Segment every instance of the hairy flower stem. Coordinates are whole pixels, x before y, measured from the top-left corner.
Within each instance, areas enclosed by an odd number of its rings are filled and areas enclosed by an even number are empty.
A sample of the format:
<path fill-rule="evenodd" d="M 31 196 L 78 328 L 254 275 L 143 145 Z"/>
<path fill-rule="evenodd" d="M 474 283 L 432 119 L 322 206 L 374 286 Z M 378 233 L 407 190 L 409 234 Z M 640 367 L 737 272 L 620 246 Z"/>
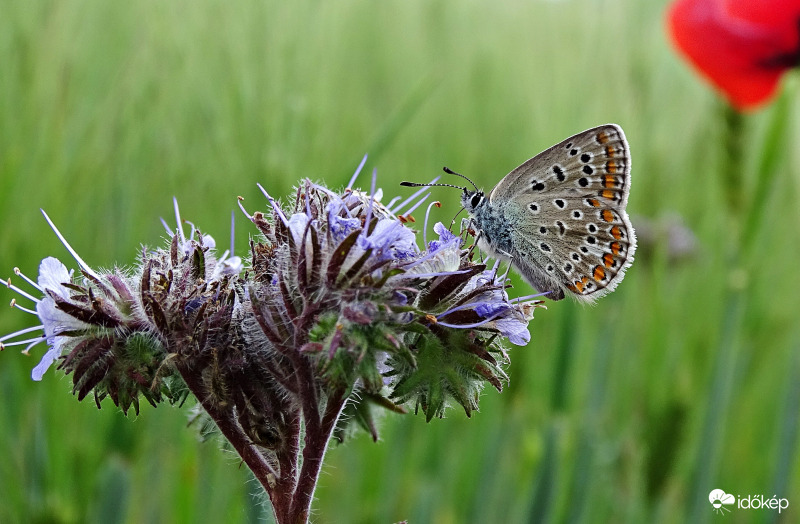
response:
<path fill-rule="evenodd" d="M 275 471 L 266 458 L 236 420 L 233 410 L 210 401 L 205 394 L 206 389 L 199 374 L 189 366 L 176 366 L 179 373 L 192 393 L 196 396 L 205 410 L 251 471 L 269 496 L 276 520 L 280 524 L 305 524 L 308 520 L 312 500 L 327 448 L 347 398 L 345 391 L 341 390 L 329 395 L 323 409 L 319 404 L 319 397 L 312 388 L 303 388 L 304 376 L 314 373 L 310 361 L 296 352 L 286 352 L 293 355 L 291 359 L 301 392 L 302 404 L 293 411 L 291 423 L 287 424 L 290 431 L 282 446 L 276 450 L 279 471 Z M 302 463 L 298 472 L 297 467 L 302 453 Z M 302 446 L 299 440 L 303 433 Z"/>
<path fill-rule="evenodd" d="M 232 410 L 220 407 L 204 397 L 205 389 L 198 374 L 188 367 L 178 366 L 178 371 L 190 390 L 199 400 L 205 410 L 269 495 L 276 520 L 279 524 L 303 524 L 307 522 L 311 504 L 325 454 L 337 422 L 347 399 L 343 391 L 331 395 L 327 400 L 322 417 L 318 416 L 317 395 L 303 399 L 302 416 L 298 411 L 289 425 L 292 431 L 281 449 L 277 450 L 280 471 L 276 473 L 263 454 L 247 435 L 235 418 Z M 303 446 L 300 445 L 301 423 L 304 427 Z M 302 465 L 299 472 L 295 469 L 302 452 Z M 312 413 L 317 416 L 306 418 L 305 413 Z M 309 367 L 309 362 L 302 362 L 302 367 Z"/>
<path fill-rule="evenodd" d="M 234 448 L 256 477 L 266 489 L 269 485 L 269 478 L 275 479 L 276 474 L 263 455 L 244 432 L 235 419 L 230 409 L 220 409 L 204 396 L 205 388 L 199 375 L 187 366 L 177 366 L 178 371 L 189 389 L 197 398 L 205 410 L 215 423 L 221 432 Z"/>
<path fill-rule="evenodd" d="M 295 375 L 298 379 L 302 401 L 302 410 L 305 433 L 302 449 L 302 465 L 298 475 L 283 479 L 292 485 L 293 491 L 291 513 L 285 522 L 295 524 L 303 524 L 307 522 L 314 491 L 320 474 L 324 456 L 340 414 L 347 399 L 345 391 L 341 389 L 328 394 L 322 415 L 320 418 L 321 407 L 319 403 L 320 398 L 315 388 L 310 386 L 315 383 L 314 370 L 310 361 L 293 348 L 286 352 L 295 367 Z M 293 337 L 295 348 L 300 348 L 307 342 L 309 327 L 317 313 L 317 308 L 309 305 L 297 320 L 297 328 Z M 300 449 L 295 447 L 292 463 L 296 465 Z"/>
<path fill-rule="evenodd" d="M 335 427 L 347 399 L 342 391 L 329 397 L 320 425 L 316 429 L 307 428 L 305 436 L 305 444 L 303 450 L 303 462 L 294 496 L 292 507 L 292 518 L 286 522 L 294 524 L 305 524 L 308 519 L 313 495 L 323 463 L 323 459 Z"/>

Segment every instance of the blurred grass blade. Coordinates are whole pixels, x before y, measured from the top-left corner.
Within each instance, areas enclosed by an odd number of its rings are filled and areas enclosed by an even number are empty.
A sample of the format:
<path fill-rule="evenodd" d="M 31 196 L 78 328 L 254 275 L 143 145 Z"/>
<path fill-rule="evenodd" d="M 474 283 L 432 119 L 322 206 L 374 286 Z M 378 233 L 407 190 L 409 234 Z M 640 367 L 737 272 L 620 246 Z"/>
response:
<path fill-rule="evenodd" d="M 113 456 L 105 466 L 103 471 L 98 475 L 98 484 L 92 506 L 90 510 L 91 522 L 102 522 L 108 524 L 122 523 L 126 521 L 128 504 L 130 500 L 131 482 L 130 466 L 118 456 Z"/>
<path fill-rule="evenodd" d="M 559 336 L 552 377 L 551 404 L 551 411 L 555 418 L 547 428 L 545 435 L 543 456 L 534 483 L 534 493 L 528 511 L 528 522 L 534 523 L 547 522 L 552 519 L 559 490 L 557 484 L 558 480 L 556 475 L 559 461 L 558 456 L 559 452 L 558 444 L 562 430 L 557 427 L 559 414 L 564 410 L 569 382 L 569 374 L 577 331 L 575 321 L 575 306 L 570 304 L 564 310 L 564 314 L 560 323 L 561 330 Z"/>
<path fill-rule="evenodd" d="M 789 365 L 785 396 L 783 402 L 783 410 L 778 420 L 777 435 L 777 451 L 774 461 L 776 465 L 772 489 L 768 492 L 781 498 L 789 496 L 789 487 L 793 471 L 793 467 L 797 462 L 798 423 L 800 419 L 800 347 L 796 347 L 793 353 L 793 358 Z M 766 522 L 777 522 L 779 518 L 779 513 L 771 511 Z"/>
<path fill-rule="evenodd" d="M 564 311 L 560 324 L 560 330 L 558 342 L 557 353 L 552 376 L 551 407 L 553 412 L 557 413 L 564 410 L 566 401 L 566 393 L 571 380 L 569 375 L 578 328 L 575 313 L 576 308 L 574 304 L 568 304 Z"/>
<path fill-rule="evenodd" d="M 756 184 L 743 232 L 742 247 L 744 253 L 748 253 L 756 234 L 763 219 L 764 211 L 772 191 L 779 163 L 786 158 L 787 135 L 790 112 L 790 106 L 788 90 L 785 90 L 771 109 L 771 114 L 762 145 L 759 149 L 761 153 L 758 160 L 756 176 Z"/>
<path fill-rule="evenodd" d="M 603 439 L 600 420 L 604 414 L 604 408 L 607 401 L 609 378 L 609 367 L 612 360 L 611 351 L 608 341 L 614 340 L 612 330 L 607 327 L 617 325 L 616 321 L 611 321 L 607 325 L 594 352 L 591 379 L 586 395 L 578 438 L 569 491 L 566 517 L 565 522 L 581 522 L 588 512 L 595 477 L 593 473 L 599 472 L 595 464 L 595 450 Z"/>
<path fill-rule="evenodd" d="M 558 444 L 561 440 L 561 430 L 558 426 L 559 422 L 557 418 L 546 428 L 543 457 L 534 481 L 534 491 L 528 511 L 528 522 L 537 524 L 551 522 L 559 490 L 557 485 L 558 457 L 559 452 Z"/>
<path fill-rule="evenodd" d="M 723 319 L 720 327 L 721 333 L 711 380 L 708 396 L 696 398 L 696 406 L 705 405 L 705 411 L 700 438 L 694 456 L 693 465 L 694 469 L 687 487 L 687 522 L 699 523 L 708 521 L 712 513 L 709 509 L 708 495 L 717 479 L 718 467 L 723 448 L 728 411 L 730 407 L 741 343 L 740 330 L 744 307 L 744 296 L 742 291 L 731 291 L 728 295 Z"/>

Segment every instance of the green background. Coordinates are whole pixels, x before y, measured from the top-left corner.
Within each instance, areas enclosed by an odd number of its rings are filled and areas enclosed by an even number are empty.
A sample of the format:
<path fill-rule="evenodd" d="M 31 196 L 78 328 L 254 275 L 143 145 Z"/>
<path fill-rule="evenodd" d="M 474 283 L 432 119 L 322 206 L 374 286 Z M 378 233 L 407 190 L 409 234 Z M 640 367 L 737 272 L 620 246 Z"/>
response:
<path fill-rule="evenodd" d="M 230 213 L 241 194 L 249 210 L 266 208 L 255 184 L 260 181 L 273 195 L 286 195 L 303 176 L 341 187 L 365 153 L 370 154 L 366 173 L 377 167 L 386 200 L 411 191 L 397 186 L 400 180 L 429 181 L 446 164 L 489 188 L 519 163 L 571 134 L 610 121 L 624 126 L 634 161 L 629 209 L 639 231 L 679 216 L 697 239 L 690 256 L 678 256 L 665 233 L 642 237 L 636 262 L 616 292 L 589 308 L 565 299 L 537 312 L 529 346 L 511 349 L 510 384 L 502 394 L 488 389 L 471 420 L 457 408 L 427 425 L 422 416 L 388 416 L 377 445 L 364 435 L 329 452 L 314 504 L 316 523 L 411 523 L 772 521 L 775 512 L 736 509 L 726 516 L 713 515 L 707 496 L 711 490 L 789 498 L 783 522 L 800 520 L 800 459 L 797 452 L 800 405 L 798 130 L 797 78 L 785 77 L 780 100 L 740 119 L 676 56 L 664 31 L 664 3 L 635 0 L 478 2 L 474 0 L 281 2 L 1 2 L 0 15 L 0 266 L 4 278 L 17 266 L 34 278 L 39 260 L 52 254 L 75 267 L 37 210 L 44 207 L 82 257 L 92 266 L 132 265 L 141 244 L 161 245 L 165 234 L 157 217 L 172 218 L 171 197 L 178 197 L 183 215 L 227 246 Z M 41 344 L 27 358 L 11 347 L 0 356 L 0 522 L 264 522 L 265 508 L 252 495 L 258 488 L 233 454 L 199 441 L 182 410 L 144 405 L 140 416 L 124 418 L 109 401 L 101 411 L 70 396 L 70 380 L 51 371 L 40 384 L 28 377 L 45 349 Z M 0 334 L 33 325 L 34 318 L 9 310 L 0 315 Z M 444 204 L 439 220 L 448 220 L 458 209 L 458 193 L 441 187 L 433 192 Z M 243 255 L 253 228 L 239 216 L 235 249 Z M 511 296 L 530 294 L 530 288 L 518 280 Z"/>

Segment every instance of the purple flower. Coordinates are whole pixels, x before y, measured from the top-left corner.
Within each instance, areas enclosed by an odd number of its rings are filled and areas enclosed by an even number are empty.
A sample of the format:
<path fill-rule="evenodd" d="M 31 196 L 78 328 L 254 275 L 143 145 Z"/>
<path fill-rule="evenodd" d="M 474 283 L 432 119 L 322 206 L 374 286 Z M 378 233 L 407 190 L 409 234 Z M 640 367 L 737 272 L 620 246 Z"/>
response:
<path fill-rule="evenodd" d="M 352 232 L 360 228 L 361 226 L 360 220 L 353 218 L 345 218 L 329 212 L 329 226 L 333 240 L 340 243 L 343 240 Z M 340 206 L 334 206 L 333 202 L 328 206 L 333 207 L 342 207 Z"/>
<path fill-rule="evenodd" d="M 439 236 L 439 240 L 431 241 L 428 245 L 428 252 L 435 252 L 441 249 L 449 249 L 453 246 L 456 246 L 460 248 L 463 243 L 460 237 L 454 234 L 448 229 L 441 222 L 437 222 L 434 226 L 434 230 Z"/>
<path fill-rule="evenodd" d="M 57 359 L 71 352 L 84 353 L 94 347 L 98 356 L 99 347 L 112 339 L 120 328 L 132 331 L 154 332 L 158 330 L 146 316 L 147 306 L 136 300 L 137 288 L 142 280 L 145 267 L 140 268 L 140 274 L 126 275 L 120 272 L 97 272 L 87 265 L 69 244 L 47 215 L 44 215 L 52 229 L 78 263 L 84 276 L 82 283 L 73 283 L 72 272 L 56 258 L 48 257 L 41 261 L 37 284 L 16 269 L 17 274 L 42 294 L 39 298 L 7 282 L 7 286 L 35 304 L 33 310 L 14 303 L 18 309 L 37 316 L 40 324 L 2 337 L 0 343 L 5 346 L 26 345 L 25 353 L 40 342 L 47 342 L 48 349 L 32 372 L 32 379 L 38 382 Z M 176 219 L 179 225 L 172 238 L 172 245 L 187 264 L 184 269 L 191 273 L 185 281 L 197 283 L 197 276 L 207 276 L 202 284 L 205 288 L 219 280 L 229 279 L 241 272 L 241 257 L 228 257 L 228 251 L 217 261 L 212 254 L 215 243 L 212 237 L 199 234 L 193 226 L 188 239 L 184 234 L 177 204 L 175 200 Z M 193 312 L 209 301 L 196 291 L 175 286 L 174 291 L 186 290 L 187 296 L 182 311 Z M 152 262 L 156 258 L 167 260 L 174 256 L 166 252 L 151 253 L 145 250 L 144 256 Z M 42 336 L 9 342 L 21 335 L 41 330 Z M 77 360 L 73 358 L 72 366 L 68 370 L 75 368 Z M 163 268 L 164 264 L 158 263 L 154 268 Z M 199 260 L 194 254 L 202 255 Z"/>
<path fill-rule="evenodd" d="M 217 261 L 214 267 L 214 270 L 211 277 L 211 280 L 218 280 L 226 276 L 231 276 L 238 275 L 241 273 L 243 266 L 243 262 L 240 256 L 227 256 L 228 252 L 226 251 Z"/>
<path fill-rule="evenodd" d="M 365 251 L 371 249 L 379 259 L 383 260 L 388 258 L 404 260 L 416 255 L 418 251 L 415 234 L 398 219 L 378 219 L 370 236 L 360 236 L 358 240 L 359 247 Z"/>
<path fill-rule="evenodd" d="M 36 303 L 36 312 L 42 324 L 47 343 L 50 348 L 45 354 L 38 365 L 32 371 L 32 379 L 39 382 L 47 370 L 62 353 L 71 339 L 60 334 L 64 332 L 83 330 L 90 326 L 56 308 L 55 300 L 49 295 L 52 293 L 65 300 L 69 298 L 69 291 L 63 284 L 71 284 L 71 274 L 63 263 L 52 257 L 43 259 L 40 265 L 38 283 L 40 289 L 44 292 L 44 297 Z"/>
<path fill-rule="evenodd" d="M 508 318 L 502 318 L 498 319 L 493 322 L 493 327 L 497 329 L 503 336 L 508 338 L 509 342 L 516 345 L 521 346 L 527 345 L 530 341 L 530 333 L 528 329 L 528 319 L 510 317 Z"/>
<path fill-rule="evenodd" d="M 475 306 L 475 310 L 481 317 L 485 318 L 494 317 L 502 313 L 510 310 L 512 308 L 507 302 L 504 301 L 500 302 L 483 302 L 479 303 Z"/>
<path fill-rule="evenodd" d="M 307 226 L 312 219 L 306 213 L 296 213 L 291 215 L 288 221 L 288 228 L 292 235 L 295 244 L 301 244 Z"/>
<path fill-rule="evenodd" d="M 38 317 L 40 324 L 0 338 L 0 345 L 25 345 L 25 352 L 42 341 L 50 347 L 31 374 L 38 381 L 54 362 L 73 380 L 73 391 L 79 400 L 92 393 L 98 406 L 107 396 L 126 413 L 143 398 L 154 406 L 163 400 L 182 404 L 191 393 L 204 413 L 237 449 L 269 494 L 279 522 L 300 522 L 306 517 L 324 452 L 331 438 L 343 439 L 356 424 L 378 439 L 373 410 L 383 408 L 402 413 L 407 407 L 423 411 L 427 419 L 443 416 L 447 405 L 459 404 L 468 416 L 477 408 L 481 389 L 488 384 L 500 391 L 507 378 L 503 368 L 508 362 L 503 340 L 519 345 L 529 342 L 528 324 L 540 302 L 531 298 L 509 300 L 506 278 L 473 261 L 461 238 L 439 222 L 432 229 L 440 236 L 420 252 L 411 214 L 429 197 L 423 188 L 396 206 L 381 204 L 374 171 L 369 193 L 350 187 L 338 193 L 307 180 L 301 182 L 289 204 L 282 204 L 261 188 L 268 202 L 266 212 L 245 213 L 261 234 L 251 239 L 246 273 L 232 248 L 216 258 L 214 239 L 193 227 L 187 236 L 175 201 L 176 229 L 165 226 L 171 236 L 167 248 L 142 250 L 135 270 L 94 271 L 78 256 L 51 222 L 51 226 L 78 263 L 81 273 L 74 278 L 65 265 L 52 257 L 41 261 L 38 284 L 20 274 L 39 293 L 30 294 L 7 282 L 7 286 L 35 305 L 33 309 L 15 306 Z"/>
<path fill-rule="evenodd" d="M 439 324 L 454 328 L 469 329 L 481 328 L 496 331 L 515 345 L 526 345 L 530 340 L 527 323 L 533 318 L 533 309 L 539 305 L 538 301 L 510 301 L 506 292 L 504 284 L 505 277 L 499 277 L 495 271 L 483 271 L 471 279 L 462 289 L 455 306 L 438 315 Z M 461 319 L 460 323 L 450 319 Z M 528 298 L 538 298 L 538 294 Z M 475 315 L 471 317 L 467 313 Z"/>
<path fill-rule="evenodd" d="M 431 241 L 428 245 L 428 251 L 417 258 L 406 266 L 407 270 L 410 274 L 426 274 L 447 273 L 457 271 L 461 265 L 462 259 L 462 251 L 461 247 L 463 243 L 460 237 L 452 233 L 440 222 L 434 225 L 434 231 L 438 233 L 441 238 L 437 241 Z"/>

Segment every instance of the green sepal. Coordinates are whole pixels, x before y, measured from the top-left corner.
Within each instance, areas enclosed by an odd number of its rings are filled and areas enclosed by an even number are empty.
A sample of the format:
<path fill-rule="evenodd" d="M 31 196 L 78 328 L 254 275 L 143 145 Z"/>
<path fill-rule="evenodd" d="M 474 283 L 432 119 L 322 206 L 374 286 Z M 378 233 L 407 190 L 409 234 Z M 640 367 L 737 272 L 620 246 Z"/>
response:
<path fill-rule="evenodd" d="M 413 348 L 417 367 L 407 366 L 405 361 L 395 358 L 389 363 L 398 378 L 391 396 L 397 403 L 414 402 L 416 408 L 421 408 L 429 422 L 433 417 L 442 417 L 449 400 L 453 400 L 462 406 L 468 416 L 478 408 L 478 395 L 484 384 L 488 382 L 498 389 L 502 388 L 502 381 L 507 377 L 500 367 L 494 363 L 494 359 L 481 358 L 480 354 L 489 355 L 479 349 L 489 349 L 481 346 L 481 338 L 470 339 L 475 335 L 468 330 L 442 329 L 434 325 L 427 333 L 419 336 Z M 479 346 L 472 350 L 464 349 Z"/>

